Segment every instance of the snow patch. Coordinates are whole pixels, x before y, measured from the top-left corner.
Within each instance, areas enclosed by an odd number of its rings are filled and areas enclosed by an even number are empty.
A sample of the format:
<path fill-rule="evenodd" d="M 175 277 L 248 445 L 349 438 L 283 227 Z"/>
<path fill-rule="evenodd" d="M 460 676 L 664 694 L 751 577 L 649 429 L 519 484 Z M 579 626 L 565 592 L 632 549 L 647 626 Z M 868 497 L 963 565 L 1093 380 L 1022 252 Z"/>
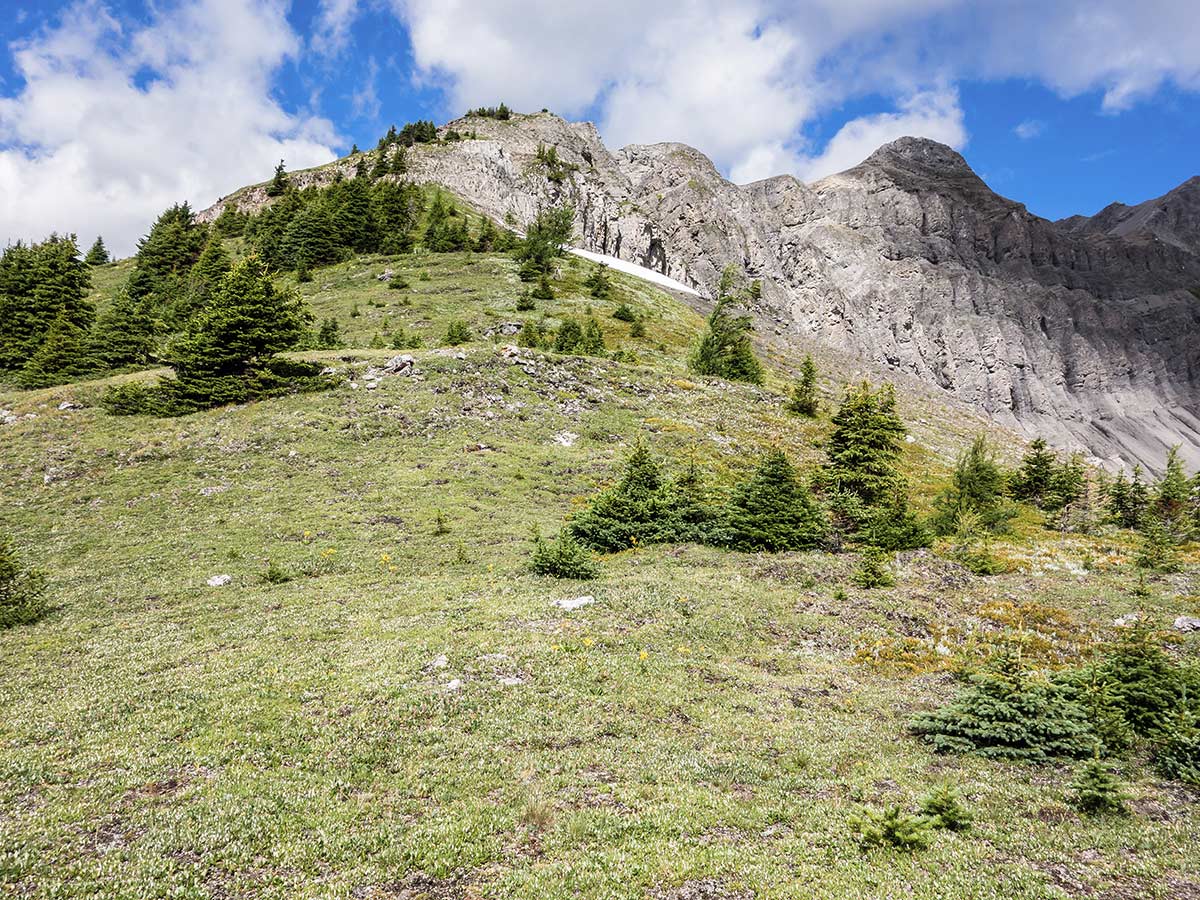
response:
<path fill-rule="evenodd" d="M 696 296 L 701 296 L 698 291 L 676 280 L 651 269 L 622 259 L 577 248 L 565 248 L 572 254 L 595 262 L 607 264 L 612 270 L 628 274 L 670 289 Z"/>

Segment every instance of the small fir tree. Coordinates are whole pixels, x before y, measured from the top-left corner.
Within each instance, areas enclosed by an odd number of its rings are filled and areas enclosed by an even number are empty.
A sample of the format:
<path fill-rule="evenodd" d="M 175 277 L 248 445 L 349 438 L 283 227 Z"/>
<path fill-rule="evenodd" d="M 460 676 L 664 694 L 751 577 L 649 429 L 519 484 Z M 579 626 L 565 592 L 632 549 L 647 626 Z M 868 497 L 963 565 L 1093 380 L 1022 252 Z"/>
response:
<path fill-rule="evenodd" d="M 633 322 L 637 321 L 637 316 L 631 307 L 626 303 L 623 300 L 617 307 L 612 314 L 612 318 L 632 324 Z"/>
<path fill-rule="evenodd" d="M 612 285 L 608 273 L 608 266 L 602 263 L 591 271 L 585 283 L 592 297 L 602 300 L 608 298 L 612 292 Z"/>
<path fill-rule="evenodd" d="M 866 810 L 850 818 L 849 823 L 852 830 L 858 834 L 860 842 L 864 849 L 878 847 L 890 848 L 908 852 L 926 850 L 932 843 L 932 825 L 928 819 L 905 812 L 897 805 L 893 805 L 880 812 Z"/>
<path fill-rule="evenodd" d="M 538 278 L 537 284 L 529 293 L 532 299 L 545 301 L 549 301 L 555 299 L 555 295 L 547 274 L 543 272 Z"/>
<path fill-rule="evenodd" d="M 721 296 L 707 321 L 707 329 L 689 360 L 689 367 L 695 374 L 719 377 L 727 380 L 761 384 L 764 377 L 762 365 L 755 356 L 751 336 L 753 326 L 749 316 L 737 316 L 731 312 L 732 296 Z"/>
<path fill-rule="evenodd" d="M 787 410 L 798 415 L 809 417 L 815 417 L 819 411 L 819 400 L 817 390 L 817 381 L 818 373 L 815 363 L 810 355 L 806 355 L 802 363 L 800 379 L 794 386 L 792 395 L 786 406 Z"/>
<path fill-rule="evenodd" d="M 1139 524 L 1141 540 L 1134 562 L 1139 568 L 1166 573 L 1174 573 L 1182 570 L 1182 563 L 1176 548 L 1176 541 L 1172 533 L 1155 512 L 1146 512 Z"/>
<path fill-rule="evenodd" d="M 889 554 L 877 547 L 869 546 L 862 551 L 859 567 L 852 576 L 854 583 L 865 589 L 871 589 L 883 587 L 889 587 L 895 584 L 895 578 L 889 567 Z"/>
<path fill-rule="evenodd" d="M 603 332 L 597 320 L 593 317 L 589 317 L 584 323 L 580 339 L 574 350 L 581 355 L 602 356 L 605 352 L 605 342 Z"/>
<path fill-rule="evenodd" d="M 99 368 L 109 370 L 146 366 L 152 361 L 161 325 L 151 313 L 147 301 L 136 301 L 123 289 L 117 294 L 112 303 L 98 319 L 92 333 L 90 354 Z"/>
<path fill-rule="evenodd" d="M 1127 813 L 1126 802 L 1126 795 L 1119 780 L 1109 771 L 1099 759 L 1093 759 L 1085 763 L 1072 784 L 1072 802 L 1077 809 L 1089 815 L 1123 815 Z"/>
<path fill-rule="evenodd" d="M 89 355 L 90 347 L 88 333 L 75 324 L 65 313 L 60 313 L 36 351 L 17 375 L 17 383 L 26 389 L 42 388 L 76 379 L 94 370 L 95 362 Z"/>
<path fill-rule="evenodd" d="M 958 791 L 951 784 L 942 784 L 930 791 L 921 801 L 920 808 L 922 815 L 926 817 L 932 827 L 958 832 L 965 832 L 971 828 L 973 817 L 969 810 L 962 804 Z"/>
<path fill-rule="evenodd" d="M 981 434 L 976 437 L 969 449 L 959 457 L 951 484 L 935 500 L 936 511 L 934 525 L 939 534 L 947 535 L 955 532 L 961 513 L 970 512 L 978 516 L 980 526 L 992 532 L 1001 531 L 1016 512 L 1004 501 L 1005 477 L 985 436 Z"/>
<path fill-rule="evenodd" d="M 1021 465 L 1010 485 L 1010 492 L 1015 499 L 1027 501 L 1043 509 L 1053 490 L 1058 464 L 1054 454 L 1048 448 L 1046 440 L 1040 437 L 1032 442 L 1022 461 Z"/>
<path fill-rule="evenodd" d="M 461 320 L 452 320 L 448 327 L 445 339 L 445 343 L 449 346 L 458 346 L 472 340 L 472 334 L 470 328 Z"/>
<path fill-rule="evenodd" d="M 110 262 L 111 258 L 102 238 L 98 236 L 86 255 L 84 260 L 87 265 L 94 267 L 104 265 Z"/>
<path fill-rule="evenodd" d="M 988 758 L 1041 761 L 1056 757 L 1084 757 L 1092 754 L 1097 746 L 1084 712 L 1061 686 L 1023 668 L 1018 657 L 1004 653 L 970 678 L 970 683 L 949 704 L 938 711 L 917 716 L 910 725 L 911 731 L 933 746 L 934 751 L 968 753 Z"/>
<path fill-rule="evenodd" d="M 736 550 L 772 552 L 809 549 L 819 545 L 827 530 L 824 518 L 786 456 L 781 450 L 773 450 L 765 456 L 752 476 L 737 486 L 729 504 L 728 519 L 731 546 Z"/>
<path fill-rule="evenodd" d="M 553 350 L 560 353 L 571 353 L 576 351 L 583 337 L 583 329 L 574 318 L 566 318 L 560 325 L 556 333 Z"/>
<path fill-rule="evenodd" d="M 589 551 L 575 540 L 566 528 L 560 530 L 555 539 L 551 541 L 545 541 L 535 529 L 533 537 L 533 545 L 530 562 L 530 568 L 534 574 L 550 576 L 561 579 L 590 580 L 599 576 L 599 568 Z"/>
<path fill-rule="evenodd" d="M 0 630 L 31 623 L 42 617 L 48 610 L 48 604 L 45 598 L 46 576 L 39 571 L 26 568 L 21 562 L 8 535 L 0 533 Z"/>
<path fill-rule="evenodd" d="M 316 348 L 322 350 L 330 350 L 339 349 L 344 346 L 337 318 L 326 318 L 321 321 L 316 339 Z"/>

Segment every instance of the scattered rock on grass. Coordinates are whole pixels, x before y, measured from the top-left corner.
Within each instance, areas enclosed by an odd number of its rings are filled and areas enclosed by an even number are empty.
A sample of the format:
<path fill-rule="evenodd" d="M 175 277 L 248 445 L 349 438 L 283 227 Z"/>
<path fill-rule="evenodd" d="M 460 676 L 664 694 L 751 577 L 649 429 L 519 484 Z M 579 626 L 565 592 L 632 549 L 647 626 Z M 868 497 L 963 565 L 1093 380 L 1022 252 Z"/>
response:
<path fill-rule="evenodd" d="M 554 600 L 552 604 L 555 607 L 569 612 L 574 611 L 594 603 L 596 599 L 590 595 L 585 595 L 573 598 L 565 598 Z"/>
<path fill-rule="evenodd" d="M 232 581 L 232 576 L 227 574 L 218 574 L 210 577 L 206 580 L 206 584 L 211 587 L 219 587 L 229 585 Z"/>
<path fill-rule="evenodd" d="M 1174 628 L 1179 631 L 1183 632 L 1200 631 L 1200 618 L 1188 616 L 1179 616 L 1174 621 Z"/>

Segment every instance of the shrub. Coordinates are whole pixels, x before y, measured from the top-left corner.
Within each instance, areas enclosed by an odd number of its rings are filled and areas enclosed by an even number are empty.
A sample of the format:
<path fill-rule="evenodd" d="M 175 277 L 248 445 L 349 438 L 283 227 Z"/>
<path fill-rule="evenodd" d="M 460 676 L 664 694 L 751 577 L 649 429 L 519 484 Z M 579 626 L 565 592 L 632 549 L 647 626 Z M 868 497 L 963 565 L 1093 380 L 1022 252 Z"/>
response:
<path fill-rule="evenodd" d="M 46 581 L 45 575 L 39 571 L 25 568 L 21 563 L 12 545 L 11 538 L 0 533 L 0 630 L 34 622 L 47 613 L 48 605 L 44 596 Z"/>
<path fill-rule="evenodd" d="M 910 852 L 927 849 L 932 841 L 932 825 L 927 819 L 904 812 L 899 805 L 893 805 L 882 811 L 865 810 L 850 819 L 850 828 L 859 835 L 860 842 L 864 848 L 879 847 L 888 847 Z"/>
<path fill-rule="evenodd" d="M 646 333 L 644 323 L 642 319 L 638 318 L 631 324 L 630 331 L 630 337 L 635 338 L 644 338 Z"/>
<path fill-rule="evenodd" d="M 944 784 L 935 788 L 922 799 L 920 810 L 934 828 L 941 828 L 953 831 L 965 831 L 970 829 L 973 819 L 972 814 L 962 805 L 957 791 L 952 785 Z"/>
<path fill-rule="evenodd" d="M 529 290 L 525 290 L 519 296 L 516 303 L 516 311 L 532 311 L 535 307 L 534 298 Z"/>
<path fill-rule="evenodd" d="M 445 343 L 450 346 L 458 346 L 472 340 L 472 332 L 463 320 L 453 320 L 448 327 L 445 339 Z"/>
<path fill-rule="evenodd" d="M 536 300 L 549 301 L 554 299 L 555 295 L 547 274 L 543 273 L 539 277 L 536 285 L 530 292 L 530 297 Z"/>
<path fill-rule="evenodd" d="M 930 547 L 933 535 L 908 505 L 908 499 L 902 487 L 897 486 L 890 501 L 873 508 L 857 535 L 858 539 L 867 544 L 892 552 Z"/>
<path fill-rule="evenodd" d="M 1054 757 L 1084 757 L 1094 752 L 1096 744 L 1084 711 L 1061 686 L 1023 669 L 1015 656 L 1006 654 L 993 659 L 984 669 L 970 676 L 969 683 L 950 703 L 938 711 L 916 716 L 909 729 L 939 752 L 962 752 L 989 758 L 1041 761 Z"/>
<path fill-rule="evenodd" d="M 404 290 L 410 288 L 410 283 L 404 279 L 398 276 L 393 276 L 388 282 L 388 290 Z"/>
<path fill-rule="evenodd" d="M 825 519 L 783 452 L 775 449 L 765 456 L 752 476 L 737 486 L 731 499 L 728 514 L 731 547 L 738 550 L 749 551 L 765 550 L 772 552 L 807 549 L 818 546 L 827 531 Z"/>
<path fill-rule="evenodd" d="M 865 589 L 871 589 L 895 585 L 895 578 L 888 565 L 889 557 L 881 548 L 869 546 L 863 551 L 859 567 L 851 578 L 855 584 Z"/>
<path fill-rule="evenodd" d="M 599 568 L 589 551 L 576 540 L 566 528 L 560 530 L 554 541 L 547 542 L 535 530 L 530 565 L 535 574 L 546 575 L 562 579 L 589 580 L 596 578 L 599 573 Z"/>
<path fill-rule="evenodd" d="M 600 356 L 605 352 L 605 344 L 603 332 L 597 320 L 590 316 L 583 325 L 580 339 L 575 348 L 575 352 L 583 355 Z"/>
<path fill-rule="evenodd" d="M 395 329 L 392 335 L 391 348 L 396 350 L 409 349 L 418 349 L 422 347 L 424 343 L 422 337 L 417 333 L 408 331 L 402 324 Z"/>
<path fill-rule="evenodd" d="M 607 266 L 603 263 L 591 271 L 585 283 L 592 297 L 599 299 L 605 299 L 609 297 L 612 291 L 612 285 L 607 273 Z"/>
<path fill-rule="evenodd" d="M 326 318 L 321 321 L 316 340 L 317 349 L 325 350 L 340 349 L 343 345 L 339 324 L 336 318 Z"/>
<path fill-rule="evenodd" d="M 637 320 L 636 314 L 630 306 L 626 302 L 621 302 L 617 307 L 612 314 L 612 318 L 632 324 Z"/>
<path fill-rule="evenodd" d="M 1127 812 L 1125 804 L 1125 795 L 1120 782 L 1113 774 L 1108 771 L 1099 759 L 1091 759 L 1084 765 L 1072 784 L 1073 795 L 1072 802 L 1075 807 L 1088 815 L 1123 814 Z"/>
<path fill-rule="evenodd" d="M 1175 540 L 1162 520 L 1153 512 L 1148 512 L 1140 522 L 1141 540 L 1134 563 L 1138 568 L 1166 573 L 1172 573 L 1180 571 L 1182 567 L 1176 548 Z"/>
<path fill-rule="evenodd" d="M 535 349 L 542 347 L 546 336 L 546 330 L 543 324 L 527 319 L 523 324 L 517 336 L 517 346 Z"/>

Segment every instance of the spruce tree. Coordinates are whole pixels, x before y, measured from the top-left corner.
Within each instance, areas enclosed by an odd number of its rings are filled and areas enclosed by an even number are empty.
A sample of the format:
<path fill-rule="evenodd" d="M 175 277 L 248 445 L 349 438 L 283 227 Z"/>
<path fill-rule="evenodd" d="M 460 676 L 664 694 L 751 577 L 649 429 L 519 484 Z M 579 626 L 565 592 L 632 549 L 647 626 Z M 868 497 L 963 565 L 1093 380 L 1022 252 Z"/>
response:
<path fill-rule="evenodd" d="M 45 387 L 66 382 L 80 377 L 94 370 L 96 365 L 89 355 L 88 333 L 73 322 L 66 313 L 61 312 L 34 353 L 17 374 L 17 383 L 28 389 Z"/>
<path fill-rule="evenodd" d="M 23 566 L 13 547 L 11 537 L 0 532 L 0 630 L 31 623 L 42 617 L 49 610 L 45 597 L 46 576 L 39 571 L 29 569 Z"/>
<path fill-rule="evenodd" d="M 1046 440 L 1039 437 L 1031 443 L 1019 469 L 1010 485 L 1010 493 L 1016 499 L 1030 502 L 1043 509 L 1053 490 L 1058 463 L 1053 452 L 1049 450 Z"/>
<path fill-rule="evenodd" d="M 980 433 L 973 442 L 970 448 L 959 457 L 951 485 L 935 498 L 936 513 L 933 524 L 940 535 L 953 534 L 962 515 L 969 512 L 977 515 L 981 526 L 993 532 L 1002 529 L 1015 512 L 1004 501 L 1005 477 L 985 436 Z"/>
<path fill-rule="evenodd" d="M 102 237 L 98 236 L 85 257 L 85 263 L 90 266 L 95 267 L 107 264 L 112 260 L 104 243 Z"/>
<path fill-rule="evenodd" d="M 151 362 L 161 327 L 159 321 L 149 312 L 146 301 L 136 301 L 123 289 L 117 294 L 112 303 L 98 319 L 92 333 L 90 355 L 99 368 L 109 370 L 146 366 Z"/>
<path fill-rule="evenodd" d="M 658 461 L 644 444 L 639 442 L 632 452 L 619 483 L 595 497 L 587 510 L 577 516 L 570 526 L 570 533 L 585 545 L 603 552 L 615 552 L 647 544 L 693 539 L 705 516 L 695 516 L 696 508 L 690 503 L 684 504 Z M 680 538 L 685 529 L 689 533 L 687 538 Z"/>
<path fill-rule="evenodd" d="M 564 528 L 558 534 L 554 540 L 547 542 L 535 530 L 530 563 L 530 567 L 533 573 L 562 579 L 589 580 L 596 578 L 599 574 L 599 568 L 589 551 L 577 542 L 568 530 Z"/>
<path fill-rule="evenodd" d="M 731 546 L 736 550 L 772 552 L 809 549 L 819 545 L 826 532 L 825 519 L 782 450 L 773 450 L 765 456 L 752 476 L 737 486 L 729 503 L 728 518 Z"/>
<path fill-rule="evenodd" d="M 555 295 L 547 274 L 543 272 L 539 277 L 537 285 L 530 291 L 530 295 L 533 299 L 547 301 L 555 299 Z"/>
<path fill-rule="evenodd" d="M 860 542 L 888 551 L 894 552 L 929 547 L 934 536 L 911 508 L 902 482 L 897 482 L 890 499 L 868 510 L 862 529 L 855 536 Z"/>
<path fill-rule="evenodd" d="M 599 299 L 607 299 L 612 291 L 612 285 L 607 273 L 607 265 L 601 263 L 596 268 L 592 269 L 585 283 L 592 297 Z"/>
<path fill-rule="evenodd" d="M 139 300 L 152 294 L 158 295 L 156 303 L 169 304 L 177 300 L 176 291 L 185 284 L 183 280 L 202 252 L 208 240 L 208 229 L 198 224 L 188 203 L 173 205 L 160 215 L 145 237 L 139 240 L 135 260 L 136 266 L 127 287 L 132 296 Z"/>
<path fill-rule="evenodd" d="M 574 209 L 570 206 L 559 206 L 542 209 L 527 229 L 525 238 L 521 241 L 516 253 L 517 259 L 528 266 L 529 277 L 522 280 L 533 280 L 539 274 L 548 273 L 554 258 L 562 255 L 564 246 L 571 240 L 574 224 Z"/>
<path fill-rule="evenodd" d="M 60 317 L 84 332 L 91 328 L 94 317 L 94 306 L 86 298 L 91 282 L 89 269 L 80 259 L 75 237 L 53 235 L 44 241 L 30 245 L 19 243 L 7 247 L 0 256 L 0 371 L 16 371 L 25 366 Z"/>
<path fill-rule="evenodd" d="M 817 390 L 817 368 L 811 356 L 807 354 L 802 362 L 800 378 L 794 387 L 792 395 L 786 406 L 788 411 L 807 417 L 815 417 L 819 410 L 819 400 Z"/>
<path fill-rule="evenodd" d="M 380 237 L 378 225 L 375 219 L 370 188 L 365 182 L 355 179 L 339 185 L 335 196 L 331 197 L 331 219 L 334 241 L 337 246 L 351 252 L 361 254 L 375 252 L 379 249 Z"/>
<path fill-rule="evenodd" d="M 574 353 L 583 338 L 583 331 L 578 322 L 572 318 L 566 318 L 560 325 L 556 333 L 553 349 L 560 353 Z"/>
<path fill-rule="evenodd" d="M 1120 781 L 1110 772 L 1099 759 L 1093 759 L 1086 762 L 1072 784 L 1073 797 L 1071 802 L 1081 811 L 1089 815 L 1124 815 L 1127 811 L 1125 803 L 1126 797 Z"/>
<path fill-rule="evenodd" d="M 889 554 L 877 546 L 868 545 L 862 552 L 859 567 L 852 576 L 852 580 L 860 587 L 867 589 L 891 586 L 895 584 L 895 578 L 889 567 Z"/>
<path fill-rule="evenodd" d="M 605 351 L 605 344 L 603 332 L 597 320 L 593 317 L 589 317 L 584 323 L 580 339 L 574 350 L 581 355 L 602 356 Z"/>
<path fill-rule="evenodd" d="M 707 329 L 689 360 L 689 368 L 697 374 L 719 377 L 727 380 L 761 384 L 764 377 L 762 365 L 755 356 L 751 336 L 753 326 L 749 317 L 735 315 L 729 310 L 734 301 L 731 297 L 725 296 L 719 299 L 707 321 Z"/>
<path fill-rule="evenodd" d="M 485 216 L 482 220 L 480 226 L 480 230 L 473 249 L 478 252 L 491 252 L 495 247 L 497 239 L 497 231 L 491 219 Z"/>
<path fill-rule="evenodd" d="M 449 346 L 457 346 L 469 342 L 472 338 L 472 334 L 470 328 L 461 320 L 452 320 L 448 327 L 445 339 L 445 343 Z"/>
<path fill-rule="evenodd" d="M 612 318 L 621 321 L 633 324 L 637 320 L 637 316 L 634 311 L 626 302 L 622 301 L 617 307 L 612 314 Z"/>
<path fill-rule="evenodd" d="M 828 461 L 822 473 L 822 483 L 833 491 L 852 494 L 870 507 L 891 498 L 904 483 L 897 466 L 906 429 L 896 410 L 894 388 L 888 383 L 875 392 L 866 381 L 855 387 L 850 389 L 833 417 L 834 429 L 827 446 Z"/>
<path fill-rule="evenodd" d="M 326 350 L 340 349 L 343 345 L 338 322 L 336 318 L 326 318 L 321 321 L 316 340 L 317 349 Z"/>
<path fill-rule="evenodd" d="M 286 174 L 284 161 L 280 160 L 274 171 L 273 177 L 266 189 L 266 193 L 268 197 L 275 197 L 283 195 L 291 184 Z"/>
<path fill-rule="evenodd" d="M 1153 493 L 1151 511 L 1163 528 L 1178 542 L 1186 539 L 1193 526 L 1192 485 L 1186 475 L 1179 454 L 1179 447 L 1175 446 L 1169 450 L 1163 474 L 1155 486 Z"/>
<path fill-rule="evenodd" d="M 169 310 L 173 322 L 181 325 L 185 320 L 207 304 L 214 290 L 231 269 L 232 264 L 220 238 L 212 237 L 208 241 L 198 259 L 188 274 L 186 294 Z"/>
<path fill-rule="evenodd" d="M 290 269 L 313 268 L 335 262 L 340 258 L 336 230 L 328 209 L 323 201 L 317 200 L 307 204 L 291 221 L 283 235 L 283 255 Z"/>
<path fill-rule="evenodd" d="M 970 676 L 969 683 L 949 704 L 935 712 L 917 715 L 909 729 L 939 752 L 968 753 L 988 758 L 1023 760 L 1039 762 L 1055 757 L 1086 757 L 1095 752 L 1096 744 L 1084 711 L 1061 686 L 1025 669 L 1015 655 L 1005 654 L 994 659 L 982 670 Z"/>

